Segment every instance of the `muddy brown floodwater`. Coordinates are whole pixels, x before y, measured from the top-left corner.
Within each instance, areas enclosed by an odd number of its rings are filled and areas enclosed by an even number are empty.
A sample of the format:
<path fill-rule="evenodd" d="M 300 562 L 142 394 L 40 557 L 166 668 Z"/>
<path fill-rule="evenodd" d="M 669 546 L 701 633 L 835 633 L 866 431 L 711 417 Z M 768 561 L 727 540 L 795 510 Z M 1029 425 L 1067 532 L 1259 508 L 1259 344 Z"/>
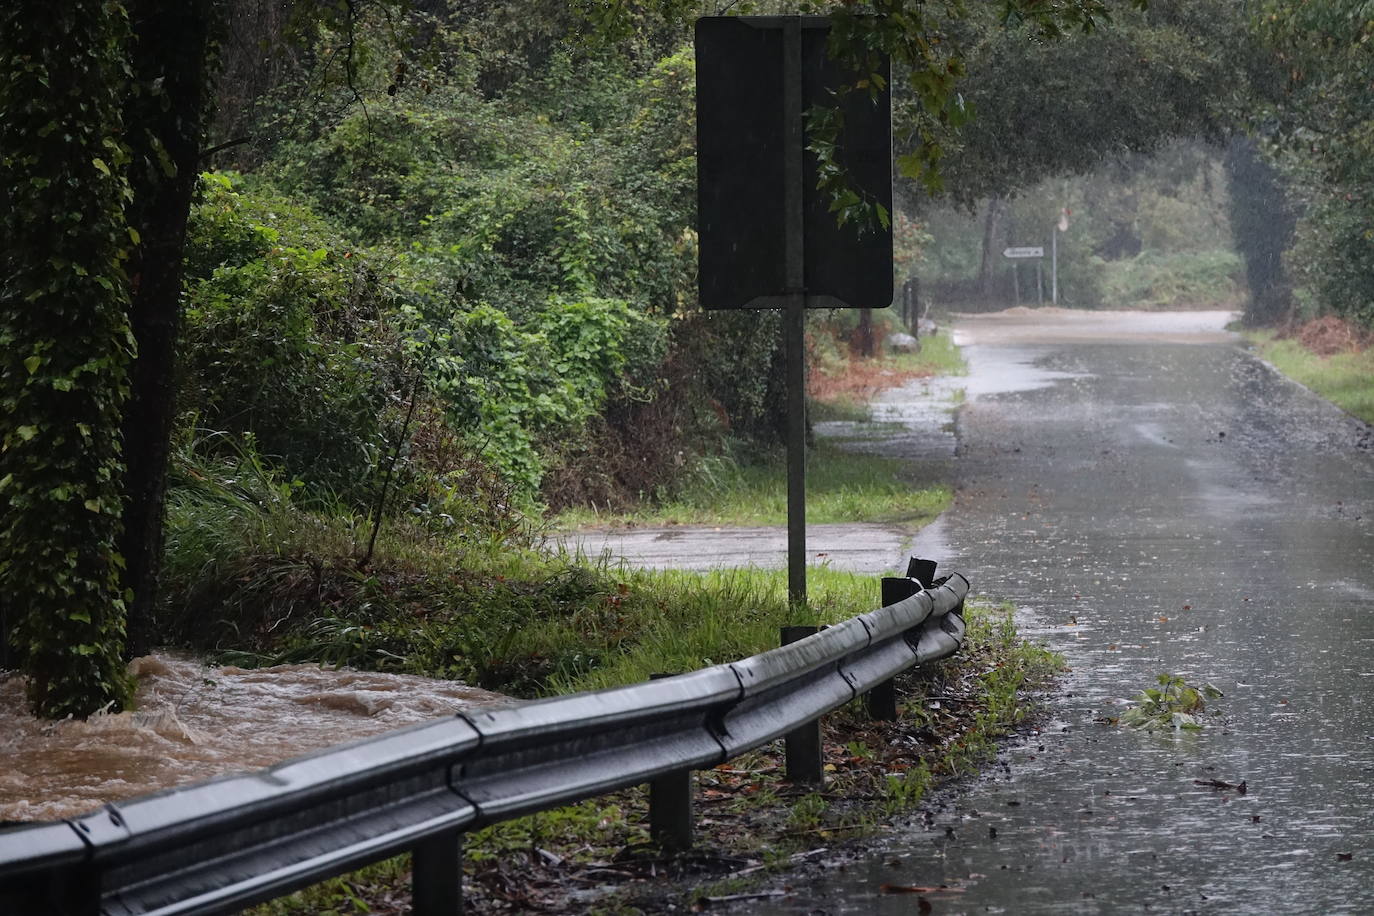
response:
<path fill-rule="evenodd" d="M 1227 315 L 1216 314 L 1020 312 L 961 320 L 956 328 L 972 370 L 957 424 L 956 501 L 947 514 L 918 537 L 916 551 L 966 573 L 980 594 L 1015 601 L 1022 631 L 1063 653 L 1072 669 L 1048 702 L 1051 718 L 1038 732 L 1015 740 L 984 775 L 934 799 L 926 817 L 913 819 L 869 855 L 787 878 L 788 895 L 739 909 L 753 913 L 911 913 L 922 896 L 933 913 L 1373 913 L 1374 903 L 1374 465 L 1369 427 L 1272 371 L 1222 331 Z M 1226 694 L 1200 734 L 1149 734 L 1104 723 L 1164 671 L 1219 686 Z M 887 398 L 891 411 L 920 414 L 920 388 Z M 901 438 L 876 450 L 911 455 Z"/>
<path fill-rule="evenodd" d="M 0 821 L 38 821 L 74 816 L 107 803 L 229 773 L 260 768 L 312 751 L 453 713 L 461 708 L 507 700 L 500 695 L 448 681 L 302 665 L 249 669 L 207 666 L 195 660 L 160 654 L 135 659 L 130 669 L 139 678 L 135 711 L 53 723 L 36 719 L 25 712 L 23 680 L 14 675 L 0 682 Z"/>

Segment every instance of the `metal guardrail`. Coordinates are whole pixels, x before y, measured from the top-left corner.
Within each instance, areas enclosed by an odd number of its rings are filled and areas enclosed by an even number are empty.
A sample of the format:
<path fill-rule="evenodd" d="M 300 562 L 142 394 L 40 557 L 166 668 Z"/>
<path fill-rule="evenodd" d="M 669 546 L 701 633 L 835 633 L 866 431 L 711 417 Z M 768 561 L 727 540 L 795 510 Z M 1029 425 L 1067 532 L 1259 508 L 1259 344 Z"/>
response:
<path fill-rule="evenodd" d="M 408 850 L 414 851 L 415 914 L 461 913 L 461 837 L 465 831 L 649 782 L 652 833 L 667 846 L 687 846 L 691 835 L 690 770 L 713 766 L 780 737 L 788 736 L 788 776 L 819 782 L 819 716 L 867 692 L 878 715 L 895 713 L 890 679 L 911 666 L 948 656 L 961 646 L 965 628 L 960 612 L 969 585 L 959 574 L 931 583 L 935 564 L 913 559 L 908 578 L 883 579 L 883 607 L 740 661 L 635 685 L 468 712 L 291 760 L 261 771 L 181 787 L 105 807 L 83 817 L 0 830 L 0 913 L 12 916 L 114 916 L 225 913 L 276 897 Z"/>

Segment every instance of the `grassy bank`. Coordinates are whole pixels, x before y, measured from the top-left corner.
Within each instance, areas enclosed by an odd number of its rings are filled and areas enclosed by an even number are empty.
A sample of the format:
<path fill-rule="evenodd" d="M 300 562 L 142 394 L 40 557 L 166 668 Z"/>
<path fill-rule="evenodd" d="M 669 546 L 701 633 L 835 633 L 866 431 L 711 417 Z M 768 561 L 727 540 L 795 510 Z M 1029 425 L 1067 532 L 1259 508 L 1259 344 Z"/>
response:
<path fill-rule="evenodd" d="M 557 529 L 665 525 L 741 526 L 787 524 L 785 453 L 778 450 L 760 455 L 710 457 L 699 462 L 672 496 L 645 502 L 632 511 L 606 512 L 591 506 L 564 511 L 552 523 Z M 809 452 L 807 472 L 807 519 L 810 525 L 837 522 L 892 522 L 921 527 L 946 509 L 953 495 L 946 485 L 922 478 L 909 462 L 850 452 L 820 439 Z M 922 339 L 921 351 L 865 359 L 855 357 L 832 341 L 812 373 L 810 410 L 813 421 L 839 419 L 862 421 L 870 417 L 868 404 L 877 393 L 915 378 L 964 374 L 967 366 L 947 333 Z"/>
<path fill-rule="evenodd" d="M 1007 608 L 970 606 L 968 640 L 959 655 L 899 678 L 902 701 L 896 722 L 872 723 L 857 703 L 826 717 L 823 730 L 827 783 L 823 791 L 791 785 L 784 779 L 780 746 L 771 745 L 696 775 L 697 843 L 690 856 L 663 856 L 648 840 L 646 791 L 639 788 L 486 828 L 469 836 L 465 848 L 468 911 L 487 913 L 517 911 L 637 913 L 673 904 L 688 910 L 702 897 L 742 892 L 759 879 L 820 848 L 861 840 L 918 808 L 932 787 L 972 772 L 994 754 L 997 741 L 1031 713 L 1030 693 L 1048 681 L 1063 663 L 1057 655 L 1019 640 Z M 404 856 L 258 909 L 257 916 L 311 913 L 400 913 L 408 899 L 409 864 Z M 858 593 L 871 587 L 866 577 L 851 577 Z M 593 897 L 579 892 L 600 887 Z M 842 575 L 831 586 L 843 589 Z"/>
<path fill-rule="evenodd" d="M 819 567 L 810 572 L 810 604 L 802 610 L 787 605 L 785 573 L 749 568 L 698 573 L 634 569 L 570 554 L 552 554 L 513 542 L 471 543 L 397 523 L 385 527 L 369 566 L 359 568 L 357 544 L 367 536 L 366 519 L 244 499 L 232 506 L 182 495 L 171 506 L 165 632 L 174 641 L 211 654 L 219 661 L 247 667 L 312 662 L 459 680 L 512 695 L 531 697 L 639 681 L 654 673 L 685 671 L 773 647 L 781 625 L 830 623 L 878 607 L 880 580 Z"/>
<path fill-rule="evenodd" d="M 1238 309 L 1243 301 L 1241 280 L 1243 265 L 1239 256 L 1228 248 L 1168 253 L 1145 252 L 1133 257 L 1110 261 L 1093 260 L 1101 274 L 1102 302 L 1104 307 L 1116 309 Z"/>
<path fill-rule="evenodd" d="M 1245 332 L 1246 338 L 1253 344 L 1260 355 L 1282 372 L 1363 421 L 1374 423 L 1374 347 L 1357 348 L 1353 346 L 1328 355 L 1320 355 L 1304 345 L 1301 337 L 1281 337 L 1273 330 L 1253 330 Z"/>
<path fill-rule="evenodd" d="M 723 570 L 704 575 L 631 569 L 572 555 L 551 555 L 513 537 L 482 541 L 397 521 L 385 525 L 371 561 L 363 569 L 357 559 L 369 533 L 367 520 L 339 510 L 325 513 L 292 504 L 290 493 L 223 495 L 182 491 L 170 505 L 165 618 L 160 629 L 170 640 L 213 654 L 222 662 L 251 666 L 309 661 L 454 679 L 519 696 L 535 696 L 645 679 L 650 673 L 689 670 L 715 661 L 751 654 L 773 645 L 780 625 L 838 620 L 877 606 L 879 581 L 818 568 L 812 575 L 811 603 L 804 613 L 789 610 L 781 574 L 757 570 Z"/>

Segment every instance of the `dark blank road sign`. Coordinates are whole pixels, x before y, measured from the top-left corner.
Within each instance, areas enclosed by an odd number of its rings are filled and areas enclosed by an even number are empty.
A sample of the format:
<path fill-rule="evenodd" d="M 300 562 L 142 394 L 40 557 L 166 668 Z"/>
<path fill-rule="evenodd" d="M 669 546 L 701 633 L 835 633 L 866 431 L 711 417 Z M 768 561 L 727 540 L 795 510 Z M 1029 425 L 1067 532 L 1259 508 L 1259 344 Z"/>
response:
<path fill-rule="evenodd" d="M 783 70 L 783 17 L 705 17 L 696 26 L 700 296 L 707 309 L 782 307 L 785 300 L 785 139 Z M 808 307 L 887 307 L 892 301 L 892 235 L 872 221 L 869 226 L 838 226 L 827 195 L 817 190 L 817 161 L 808 151 L 803 165 L 804 284 Z M 872 95 L 867 90 L 848 92 L 839 103 L 845 119 L 837 156 L 864 197 L 891 212 L 891 134 L 889 90 Z M 802 30 L 802 107 L 835 106 L 829 91 L 854 84 L 858 77 L 827 57 L 829 30 L 825 19 L 805 17 Z M 890 78 L 886 62 L 880 75 Z"/>

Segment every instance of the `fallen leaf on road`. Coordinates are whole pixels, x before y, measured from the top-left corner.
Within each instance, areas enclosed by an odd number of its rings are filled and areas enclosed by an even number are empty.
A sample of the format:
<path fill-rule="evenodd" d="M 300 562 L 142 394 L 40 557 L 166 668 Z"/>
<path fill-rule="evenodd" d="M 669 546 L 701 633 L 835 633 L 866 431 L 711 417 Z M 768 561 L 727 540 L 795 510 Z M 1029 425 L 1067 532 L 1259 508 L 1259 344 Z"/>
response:
<path fill-rule="evenodd" d="M 1240 794 L 1244 795 L 1247 791 L 1247 784 L 1244 779 L 1238 783 L 1233 784 L 1222 780 L 1212 779 L 1207 780 L 1195 779 L 1194 784 L 1220 790 L 1235 790 Z"/>
<path fill-rule="evenodd" d="M 949 893 L 960 893 L 965 892 L 963 888 L 947 886 L 948 885 L 930 886 L 902 885 L 884 883 L 879 886 L 879 892 L 885 894 L 926 894 Z"/>

